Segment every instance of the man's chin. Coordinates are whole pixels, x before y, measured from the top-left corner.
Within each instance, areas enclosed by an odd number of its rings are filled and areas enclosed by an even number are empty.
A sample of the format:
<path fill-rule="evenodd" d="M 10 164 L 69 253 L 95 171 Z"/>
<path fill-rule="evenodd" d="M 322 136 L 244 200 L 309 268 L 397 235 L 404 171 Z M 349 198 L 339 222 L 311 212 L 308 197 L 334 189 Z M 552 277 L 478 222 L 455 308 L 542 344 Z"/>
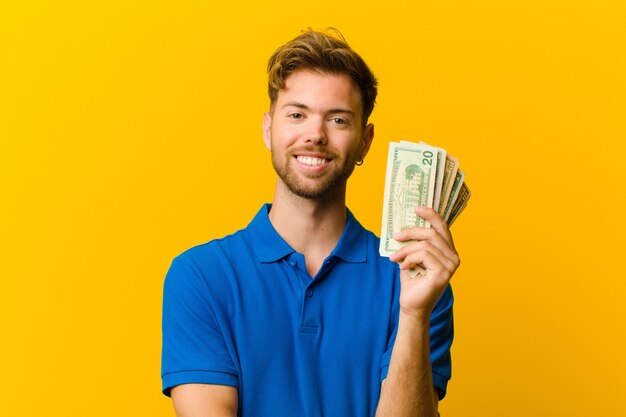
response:
<path fill-rule="evenodd" d="M 334 199 L 345 191 L 345 186 L 350 173 L 343 173 L 326 171 L 317 173 L 311 172 L 303 173 L 296 170 L 288 170 L 276 169 L 275 165 L 274 167 L 279 177 L 287 189 L 293 194 L 304 199 L 318 201 L 326 201 Z"/>
<path fill-rule="evenodd" d="M 309 200 L 313 200 L 317 201 L 322 200 L 327 200 L 331 195 L 336 194 L 333 190 L 325 189 L 295 188 L 290 188 L 291 192 L 299 197 Z"/>
<path fill-rule="evenodd" d="M 311 185 L 301 184 L 295 184 L 287 182 L 285 183 L 287 187 L 291 192 L 299 197 L 309 200 L 324 201 L 332 199 L 340 193 L 341 188 L 338 183 L 333 181 L 334 182 L 328 183 Z"/>

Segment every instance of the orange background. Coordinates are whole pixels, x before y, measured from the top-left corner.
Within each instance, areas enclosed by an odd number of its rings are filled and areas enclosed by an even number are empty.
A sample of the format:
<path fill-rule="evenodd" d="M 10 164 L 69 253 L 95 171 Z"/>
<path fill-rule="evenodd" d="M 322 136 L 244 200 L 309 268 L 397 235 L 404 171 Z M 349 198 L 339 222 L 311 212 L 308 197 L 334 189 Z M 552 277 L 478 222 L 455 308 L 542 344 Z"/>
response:
<path fill-rule="evenodd" d="M 380 99 L 372 117 L 377 135 L 364 167 L 358 168 L 349 187 L 349 206 L 366 227 L 379 232 L 388 141 L 423 140 L 442 147 L 459 158 L 473 193 L 471 203 L 452 229 L 463 263 L 454 279 L 456 337 L 453 349 L 453 378 L 441 407 L 443 417 L 626 416 L 626 318 L 624 254 L 624 170 L 626 95 L 626 15 L 623 1 L 505 1 L 373 2 L 258 3 L 191 1 L 109 1 L 105 2 L 47 1 L 4 2 L 0 7 L 0 240 L 0 323 L 3 336 L 0 348 L 0 414 L 14 416 L 174 416 L 170 401 L 160 394 L 160 316 L 162 280 L 172 258 L 187 248 L 244 227 L 262 204 L 272 198 L 274 174 L 262 141 L 261 116 L 267 108 L 265 63 L 275 48 L 307 27 L 337 26 L 368 62 L 380 79 Z"/>

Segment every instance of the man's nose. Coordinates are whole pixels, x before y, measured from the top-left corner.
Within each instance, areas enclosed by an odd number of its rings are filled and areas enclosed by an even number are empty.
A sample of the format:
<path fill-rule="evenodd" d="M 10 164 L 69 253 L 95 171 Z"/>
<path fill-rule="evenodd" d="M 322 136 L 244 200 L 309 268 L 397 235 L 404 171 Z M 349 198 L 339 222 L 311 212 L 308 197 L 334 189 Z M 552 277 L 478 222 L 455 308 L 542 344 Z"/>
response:
<path fill-rule="evenodd" d="M 318 145 L 327 145 L 327 136 L 326 127 L 323 120 L 311 119 L 306 133 L 306 143 Z"/>

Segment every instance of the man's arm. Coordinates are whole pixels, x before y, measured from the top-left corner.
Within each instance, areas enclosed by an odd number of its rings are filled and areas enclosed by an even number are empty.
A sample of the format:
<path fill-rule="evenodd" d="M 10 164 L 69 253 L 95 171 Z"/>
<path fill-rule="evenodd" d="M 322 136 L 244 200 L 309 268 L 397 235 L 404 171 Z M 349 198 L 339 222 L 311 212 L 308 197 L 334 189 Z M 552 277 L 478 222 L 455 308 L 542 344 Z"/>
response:
<path fill-rule="evenodd" d="M 231 386 L 203 384 L 182 384 L 171 389 L 171 396 L 177 417 L 237 417 L 238 397 L 237 389 Z"/>
<path fill-rule="evenodd" d="M 211 290 L 206 277 L 223 274 L 220 269 L 202 270 L 196 261 L 197 253 L 187 252 L 175 258 L 167 274 L 164 285 L 163 297 L 162 388 L 164 394 L 172 397 L 178 417 L 235 416 L 237 412 L 237 371 L 232 361 L 219 319 L 212 303 Z M 214 265 L 215 250 L 201 252 L 208 264 Z"/>
<path fill-rule="evenodd" d="M 387 377 L 382 383 L 380 399 L 376 415 L 377 417 L 390 416 L 437 416 L 438 398 L 433 384 L 429 351 L 429 322 L 425 320 L 419 320 L 400 312 L 397 334 L 393 349 Z"/>
<path fill-rule="evenodd" d="M 445 222 L 434 210 L 418 206 L 415 210 L 419 216 L 429 221 L 432 228 L 413 228 L 404 230 L 394 237 L 397 241 L 413 241 L 389 257 L 391 261 L 400 263 L 401 279 L 400 309 L 397 333 L 386 378 L 382 385 L 380 398 L 376 416 L 381 417 L 391 416 L 432 417 L 438 416 L 438 398 L 433 384 L 430 360 L 430 315 L 436 302 L 444 291 L 460 262 L 448 228 Z M 425 274 L 412 278 L 407 271 L 419 265 L 425 269 Z"/>

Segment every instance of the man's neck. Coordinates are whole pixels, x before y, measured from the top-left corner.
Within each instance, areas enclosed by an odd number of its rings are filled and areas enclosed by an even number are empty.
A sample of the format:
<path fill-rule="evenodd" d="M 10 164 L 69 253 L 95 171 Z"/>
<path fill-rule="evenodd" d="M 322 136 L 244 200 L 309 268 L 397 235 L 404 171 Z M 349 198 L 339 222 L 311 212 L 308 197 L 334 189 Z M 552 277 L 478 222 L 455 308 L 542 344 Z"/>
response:
<path fill-rule="evenodd" d="M 295 250 L 305 256 L 308 271 L 311 276 L 315 276 L 325 258 L 330 254 L 337 244 L 344 230 L 346 221 L 345 190 L 340 191 L 335 197 L 320 201 L 303 198 L 281 188 L 281 184 L 277 184 L 276 191 L 273 204 L 269 214 L 269 218 L 274 228 L 285 241 Z"/>

